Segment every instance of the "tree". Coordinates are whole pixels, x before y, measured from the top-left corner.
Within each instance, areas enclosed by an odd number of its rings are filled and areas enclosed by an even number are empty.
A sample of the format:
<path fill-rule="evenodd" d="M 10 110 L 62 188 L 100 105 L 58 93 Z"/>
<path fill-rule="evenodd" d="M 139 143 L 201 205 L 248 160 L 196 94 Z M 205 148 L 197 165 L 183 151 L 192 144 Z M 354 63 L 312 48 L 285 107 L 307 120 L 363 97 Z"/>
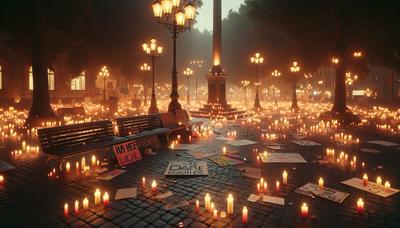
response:
<path fill-rule="evenodd" d="M 258 26 L 267 29 L 272 29 L 281 34 L 282 40 L 288 43 L 288 49 L 293 51 L 289 53 L 305 60 L 306 65 L 314 64 L 319 64 L 319 61 L 329 61 L 331 56 L 339 59 L 336 75 L 334 99 L 332 110 L 333 113 L 344 114 L 348 111 L 346 103 L 346 95 L 345 74 L 350 65 L 353 52 L 361 50 L 366 53 L 364 61 L 372 60 L 375 56 L 368 53 L 368 48 L 375 46 L 382 47 L 388 45 L 388 43 L 381 43 L 381 39 L 378 39 L 379 34 L 392 35 L 394 30 L 398 30 L 398 18 L 396 19 L 400 4 L 396 1 L 385 0 L 383 1 L 366 1 L 356 0 L 352 1 L 340 0 L 322 0 L 318 1 L 306 0 L 302 1 L 288 0 L 247 0 L 248 14 Z M 386 49 L 393 50 L 394 46 L 384 48 Z M 313 58 L 311 52 L 316 54 Z M 321 56 L 315 60 L 315 56 Z"/>
<path fill-rule="evenodd" d="M 32 59 L 33 81 L 33 90 L 32 103 L 26 123 L 27 126 L 33 126 L 38 125 L 40 121 L 47 120 L 52 120 L 56 117 L 50 105 L 50 100 L 49 95 L 47 70 L 48 66 L 47 61 L 47 39 L 46 20 L 45 15 L 43 9 L 43 0 L 36 0 L 34 4 L 34 12 L 32 20 L 32 32 L 31 36 L 32 42 Z"/>

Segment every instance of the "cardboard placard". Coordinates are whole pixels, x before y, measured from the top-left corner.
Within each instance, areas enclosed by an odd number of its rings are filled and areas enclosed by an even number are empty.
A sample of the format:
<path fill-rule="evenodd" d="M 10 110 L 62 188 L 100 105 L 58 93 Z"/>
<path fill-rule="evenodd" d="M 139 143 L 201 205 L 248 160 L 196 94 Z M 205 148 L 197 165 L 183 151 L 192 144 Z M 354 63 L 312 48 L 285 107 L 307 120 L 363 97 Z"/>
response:
<path fill-rule="evenodd" d="M 208 175 L 208 170 L 207 161 L 170 161 L 168 165 L 164 175 L 167 176 L 204 176 Z"/>
<path fill-rule="evenodd" d="M 295 192 L 301 194 L 309 196 L 315 195 L 320 197 L 334 202 L 341 203 L 346 199 L 349 194 L 349 193 L 342 192 L 335 189 L 325 187 L 322 189 L 319 188 L 319 186 L 313 183 L 307 183 L 307 184 L 295 190 Z"/>
<path fill-rule="evenodd" d="M 260 158 L 263 163 L 307 163 L 307 161 L 298 153 L 267 153 L 266 157 L 264 154 L 265 153 L 259 153 Z"/>
<path fill-rule="evenodd" d="M 140 152 L 134 139 L 133 141 L 130 141 L 119 144 L 113 146 L 113 150 L 118 162 L 119 166 L 124 166 L 126 165 L 142 159 Z"/>

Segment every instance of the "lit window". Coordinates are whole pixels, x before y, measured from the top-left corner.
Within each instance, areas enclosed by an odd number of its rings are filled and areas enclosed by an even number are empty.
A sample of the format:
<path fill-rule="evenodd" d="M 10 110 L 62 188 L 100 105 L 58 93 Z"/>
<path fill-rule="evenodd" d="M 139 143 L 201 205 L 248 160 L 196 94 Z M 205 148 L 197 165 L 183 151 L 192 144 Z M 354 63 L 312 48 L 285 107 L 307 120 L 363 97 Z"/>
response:
<path fill-rule="evenodd" d="M 49 90 L 55 90 L 55 74 L 53 70 L 47 69 L 48 73 L 48 86 Z M 32 66 L 30 66 L 29 71 L 29 90 L 33 90 L 33 73 Z"/>
<path fill-rule="evenodd" d="M 76 77 L 72 79 L 71 80 L 71 90 L 85 90 L 85 73 L 86 72 L 82 71 L 81 74 Z"/>
<path fill-rule="evenodd" d="M 0 89 L 2 89 L 2 66 L 0 66 Z"/>

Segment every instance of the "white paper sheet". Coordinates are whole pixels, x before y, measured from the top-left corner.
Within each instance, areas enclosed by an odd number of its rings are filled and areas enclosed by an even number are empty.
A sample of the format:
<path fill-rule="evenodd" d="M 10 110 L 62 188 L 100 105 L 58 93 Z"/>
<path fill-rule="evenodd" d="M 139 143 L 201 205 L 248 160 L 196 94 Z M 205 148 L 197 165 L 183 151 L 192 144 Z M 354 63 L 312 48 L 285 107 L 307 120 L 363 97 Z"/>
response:
<path fill-rule="evenodd" d="M 115 200 L 125 199 L 130 198 L 136 198 L 137 196 L 137 188 L 135 187 L 133 188 L 128 188 L 118 189 L 116 193 Z"/>
<path fill-rule="evenodd" d="M 367 143 L 374 144 L 378 145 L 391 147 L 392 146 L 399 146 L 399 144 L 387 141 L 379 140 L 374 140 L 372 141 L 367 141 Z"/>
<path fill-rule="evenodd" d="M 373 182 L 368 182 L 368 186 L 364 186 L 363 181 L 361 178 L 353 178 L 342 182 L 343 184 L 362 190 L 369 192 L 373 194 L 378 195 L 382 197 L 386 197 L 390 196 L 399 192 L 399 189 L 391 188 L 390 189 L 386 191 L 383 186 L 377 186 L 377 184 Z"/>
<path fill-rule="evenodd" d="M 281 205 L 285 205 L 284 200 L 284 198 L 271 196 L 264 195 L 263 198 L 263 202 L 265 202 Z"/>
<path fill-rule="evenodd" d="M 247 200 L 251 202 L 257 202 L 260 198 L 260 196 L 255 194 L 250 194 Z"/>
<path fill-rule="evenodd" d="M 228 144 L 234 146 L 244 146 L 257 144 L 257 142 L 249 140 L 245 140 L 247 139 L 243 140 L 236 140 L 230 141 L 225 144 Z"/>
<path fill-rule="evenodd" d="M 266 157 L 265 155 L 264 157 L 264 153 L 259 153 L 259 155 L 263 163 L 307 163 L 307 162 L 300 154 L 296 153 L 267 153 Z"/>

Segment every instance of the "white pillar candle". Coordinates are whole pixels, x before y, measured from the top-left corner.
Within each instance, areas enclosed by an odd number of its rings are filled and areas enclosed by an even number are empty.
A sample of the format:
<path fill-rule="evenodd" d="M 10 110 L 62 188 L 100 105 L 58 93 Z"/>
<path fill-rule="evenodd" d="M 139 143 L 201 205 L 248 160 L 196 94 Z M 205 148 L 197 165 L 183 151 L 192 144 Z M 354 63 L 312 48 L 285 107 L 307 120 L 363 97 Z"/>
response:
<path fill-rule="evenodd" d="M 283 176 L 283 184 L 287 184 L 288 176 L 288 175 L 287 171 L 283 171 L 282 178 Z"/>
<path fill-rule="evenodd" d="M 101 200 L 100 195 L 101 197 L 101 193 L 99 189 L 96 189 L 95 194 L 94 192 L 95 205 L 98 205 L 99 204 Z"/>
<path fill-rule="evenodd" d="M 227 198 L 227 213 L 228 215 L 233 214 L 234 208 L 234 199 L 232 195 L 233 194 L 229 194 Z"/>
<path fill-rule="evenodd" d="M 82 201 L 83 209 L 87 210 L 85 209 L 88 209 L 89 205 L 89 203 L 88 198 L 84 198 L 83 203 Z"/>
<path fill-rule="evenodd" d="M 210 209 L 211 203 L 211 198 L 209 194 L 207 193 L 205 196 L 205 209 L 208 210 Z"/>

